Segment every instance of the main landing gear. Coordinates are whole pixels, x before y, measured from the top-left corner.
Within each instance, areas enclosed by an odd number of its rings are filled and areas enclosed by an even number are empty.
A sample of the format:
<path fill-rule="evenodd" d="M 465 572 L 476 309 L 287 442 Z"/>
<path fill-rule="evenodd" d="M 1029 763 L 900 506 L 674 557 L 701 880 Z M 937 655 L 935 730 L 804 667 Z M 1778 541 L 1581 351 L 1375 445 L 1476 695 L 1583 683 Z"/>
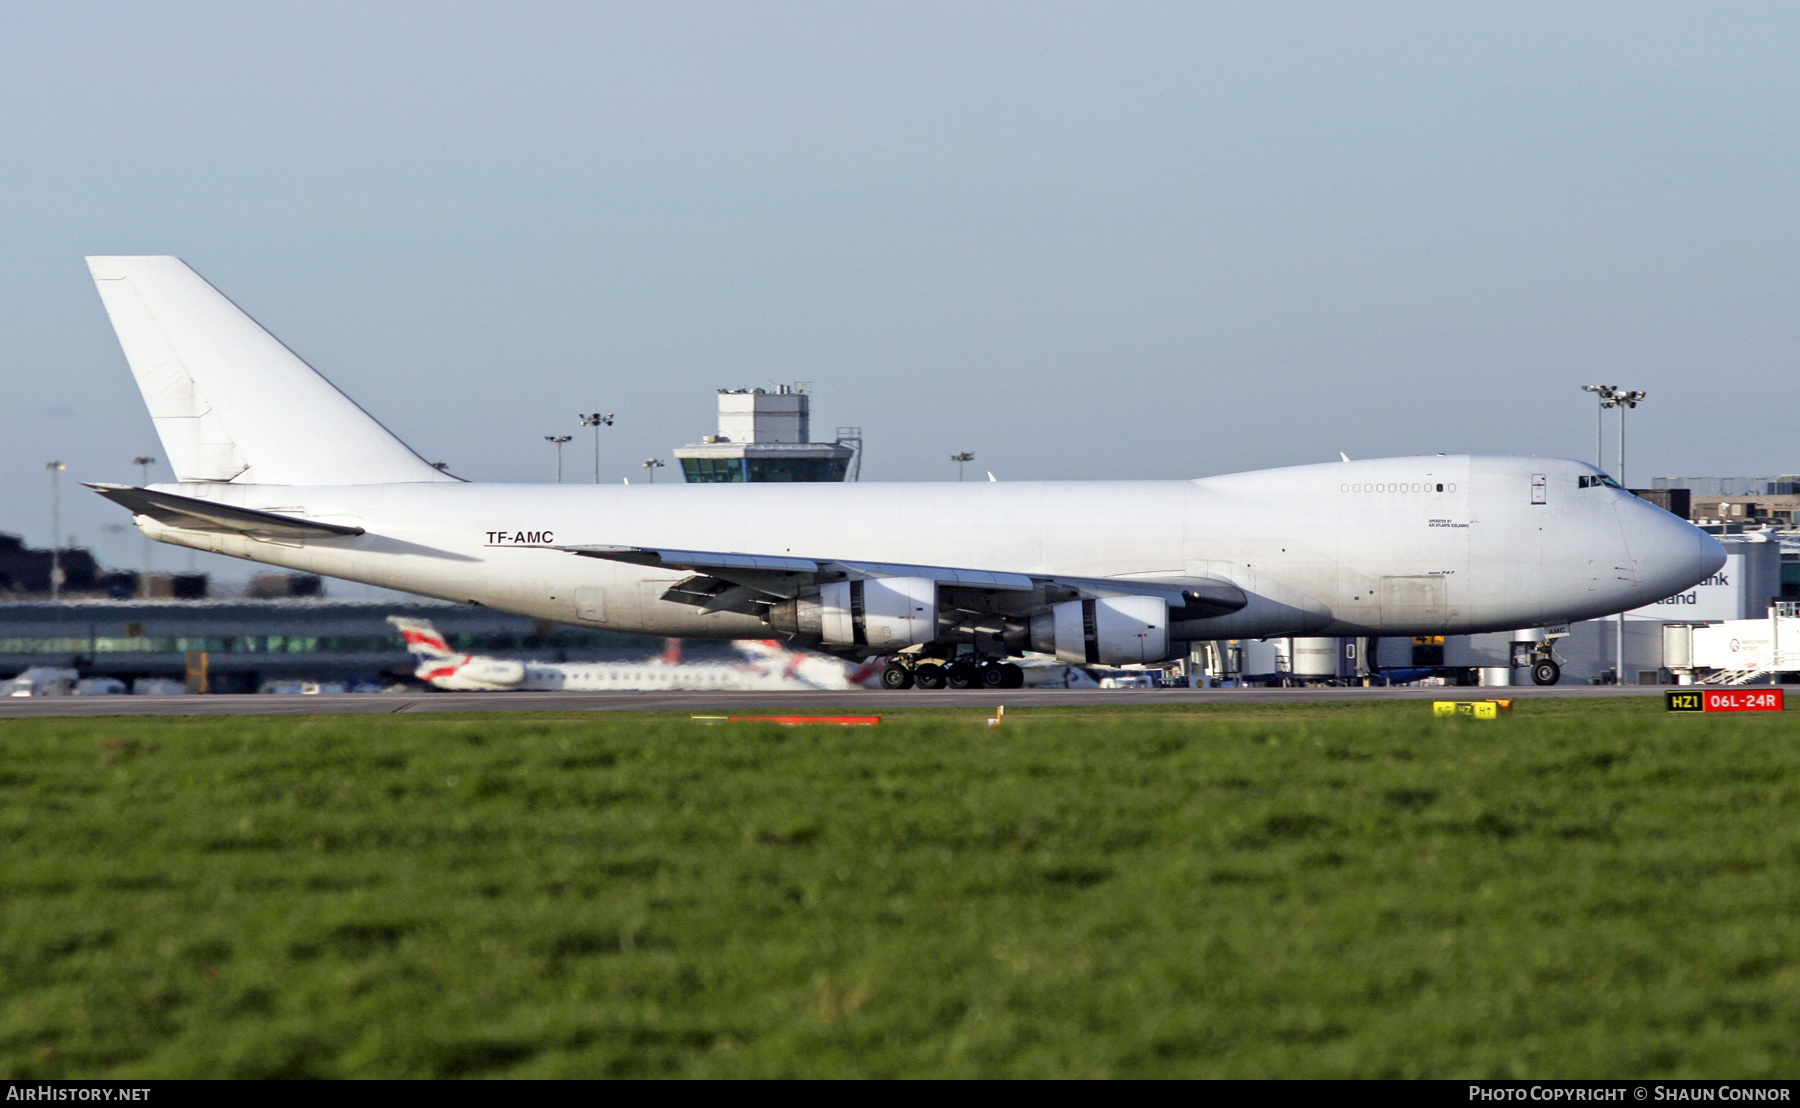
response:
<path fill-rule="evenodd" d="M 1561 675 L 1561 668 L 1553 654 L 1554 643 L 1567 635 L 1566 629 L 1555 631 L 1548 629 L 1540 640 L 1515 640 L 1512 644 L 1511 666 L 1526 667 L 1534 684 L 1541 686 L 1557 685 Z"/>
<path fill-rule="evenodd" d="M 1024 671 L 1014 663 L 984 658 L 945 658 L 901 655 L 891 660 L 881 674 L 881 684 L 884 689 L 898 690 L 916 687 L 923 689 L 1015 689 L 1023 686 Z"/>

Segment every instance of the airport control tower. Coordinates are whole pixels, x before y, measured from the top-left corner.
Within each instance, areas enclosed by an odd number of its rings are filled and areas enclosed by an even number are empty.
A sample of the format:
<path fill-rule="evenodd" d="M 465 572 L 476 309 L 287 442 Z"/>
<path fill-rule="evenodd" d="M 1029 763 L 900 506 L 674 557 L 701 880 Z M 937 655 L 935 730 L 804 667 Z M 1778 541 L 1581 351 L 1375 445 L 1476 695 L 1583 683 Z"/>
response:
<path fill-rule="evenodd" d="M 718 390 L 718 432 L 674 451 L 687 482 L 831 482 L 852 479 L 860 451 L 860 429 L 840 427 L 837 442 L 813 443 L 810 436 L 810 396 L 804 387 L 782 385 L 772 392 L 761 389 Z"/>

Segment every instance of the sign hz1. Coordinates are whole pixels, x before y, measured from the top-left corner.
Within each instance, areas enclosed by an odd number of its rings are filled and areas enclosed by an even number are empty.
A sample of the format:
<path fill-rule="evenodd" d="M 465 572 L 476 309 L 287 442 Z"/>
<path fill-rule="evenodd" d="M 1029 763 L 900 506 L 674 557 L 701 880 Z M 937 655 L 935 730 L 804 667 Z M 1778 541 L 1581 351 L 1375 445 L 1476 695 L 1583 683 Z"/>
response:
<path fill-rule="evenodd" d="M 1666 706 L 1669 712 L 1711 712 L 1784 711 L 1784 690 L 1777 688 L 1753 689 L 1700 689 L 1665 692 Z"/>

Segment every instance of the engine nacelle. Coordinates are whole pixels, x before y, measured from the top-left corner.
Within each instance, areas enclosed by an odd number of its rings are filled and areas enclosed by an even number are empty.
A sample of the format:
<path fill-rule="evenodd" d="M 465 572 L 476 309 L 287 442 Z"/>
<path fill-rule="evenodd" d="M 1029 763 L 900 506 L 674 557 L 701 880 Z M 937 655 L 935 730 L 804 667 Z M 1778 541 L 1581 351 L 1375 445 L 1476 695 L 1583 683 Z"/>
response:
<path fill-rule="evenodd" d="M 834 582 L 820 588 L 820 634 L 827 644 L 866 645 L 888 651 L 933 640 L 937 635 L 937 581 L 928 578 L 894 577 Z"/>
<path fill-rule="evenodd" d="M 1031 617 L 1031 649 L 1044 653 L 1053 653 L 1060 661 L 1076 664 L 1142 664 L 1165 660 L 1169 655 L 1169 608 L 1164 599 L 1147 596 L 1121 596 L 1063 602 L 1053 606 L 1050 612 Z"/>

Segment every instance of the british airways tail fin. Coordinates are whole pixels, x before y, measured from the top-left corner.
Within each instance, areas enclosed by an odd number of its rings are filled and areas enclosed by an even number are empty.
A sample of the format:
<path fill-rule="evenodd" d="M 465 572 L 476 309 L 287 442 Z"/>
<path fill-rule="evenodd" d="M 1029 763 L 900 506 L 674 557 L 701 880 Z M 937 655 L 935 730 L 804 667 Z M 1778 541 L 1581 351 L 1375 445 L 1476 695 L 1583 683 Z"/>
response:
<path fill-rule="evenodd" d="M 89 269 L 179 481 L 293 485 L 350 485 L 458 480 L 432 467 L 179 259 L 168 256 L 89 256 Z"/>
<path fill-rule="evenodd" d="M 441 659 L 461 656 L 449 648 L 445 639 L 430 621 L 393 616 L 387 618 L 402 634 L 408 650 L 421 666 Z"/>

